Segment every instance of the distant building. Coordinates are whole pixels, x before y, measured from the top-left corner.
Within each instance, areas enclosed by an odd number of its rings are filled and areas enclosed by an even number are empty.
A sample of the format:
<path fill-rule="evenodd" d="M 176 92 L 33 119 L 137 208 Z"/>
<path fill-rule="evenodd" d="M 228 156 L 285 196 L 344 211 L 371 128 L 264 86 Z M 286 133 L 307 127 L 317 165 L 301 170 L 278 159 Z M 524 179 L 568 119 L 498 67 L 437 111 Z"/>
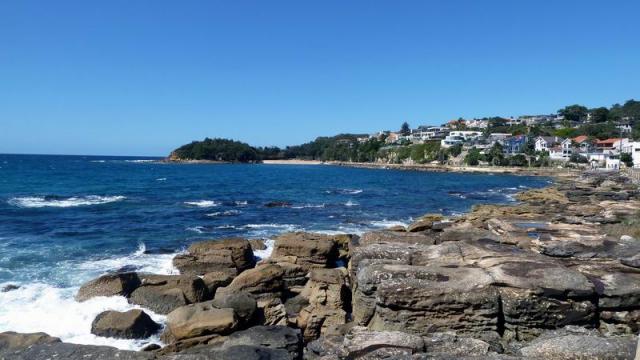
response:
<path fill-rule="evenodd" d="M 629 142 L 624 145 L 622 149 L 622 153 L 627 153 L 631 154 L 633 162 L 633 167 L 636 168 L 640 168 L 640 141 L 635 141 L 637 142 Z"/>
<path fill-rule="evenodd" d="M 472 128 L 485 129 L 488 127 L 488 122 L 487 120 L 477 119 L 472 119 L 474 120 L 469 120 L 465 123 L 468 128 Z"/>
<path fill-rule="evenodd" d="M 535 144 L 534 148 L 536 152 L 549 151 L 553 147 L 563 141 L 564 140 L 558 137 L 546 136 L 538 136 L 535 140 Z"/>
<path fill-rule="evenodd" d="M 516 136 L 512 136 L 502 140 L 503 150 L 504 153 L 510 155 L 519 153 L 523 152 L 527 142 L 527 135 L 518 135 Z"/>
<path fill-rule="evenodd" d="M 632 130 L 632 126 L 629 124 L 619 124 L 621 125 L 616 125 L 616 128 L 620 130 L 621 133 L 630 133 Z"/>

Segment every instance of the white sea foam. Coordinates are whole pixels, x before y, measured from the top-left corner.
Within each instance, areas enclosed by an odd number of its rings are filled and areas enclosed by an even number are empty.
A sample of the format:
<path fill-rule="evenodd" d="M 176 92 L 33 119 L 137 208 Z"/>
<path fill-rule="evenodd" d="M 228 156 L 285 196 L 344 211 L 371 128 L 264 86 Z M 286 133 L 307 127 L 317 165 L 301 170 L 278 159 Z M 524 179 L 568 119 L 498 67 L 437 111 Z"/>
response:
<path fill-rule="evenodd" d="M 202 226 L 196 226 L 192 227 L 187 227 L 186 230 L 198 233 L 198 234 L 202 234 L 202 233 L 206 232 L 206 228 Z"/>
<path fill-rule="evenodd" d="M 244 200 L 246 201 L 236 201 L 234 202 L 236 206 L 244 206 L 248 205 L 248 201 Z"/>
<path fill-rule="evenodd" d="M 293 224 L 280 224 L 270 223 L 268 224 L 248 224 L 244 225 L 245 228 L 252 229 L 273 228 L 294 228 L 297 226 Z"/>
<path fill-rule="evenodd" d="M 151 342 L 160 343 L 159 336 L 144 340 L 130 340 L 99 337 L 90 333 L 92 320 L 101 312 L 107 310 L 125 311 L 141 307 L 129 304 L 124 297 L 97 297 L 80 303 L 73 300 L 78 287 L 60 288 L 41 283 L 22 284 L 19 289 L 0 294 L 0 332 L 7 331 L 13 331 L 26 333 L 39 332 L 44 332 L 52 336 L 59 337 L 66 342 L 82 344 L 104 345 L 113 346 L 121 349 L 138 350 Z M 156 314 L 148 310 L 144 310 L 157 322 L 164 325 L 166 316 Z"/>
<path fill-rule="evenodd" d="M 156 181 L 165 181 L 168 179 L 166 178 L 157 178 Z"/>
<path fill-rule="evenodd" d="M 155 162 L 158 160 L 146 159 L 136 159 L 132 160 L 124 160 L 125 162 L 136 163 L 146 163 Z"/>
<path fill-rule="evenodd" d="M 361 189 L 352 189 L 347 188 L 343 189 L 337 189 L 324 191 L 327 193 L 332 194 L 332 193 L 349 195 L 353 195 L 362 193 L 364 191 Z"/>
<path fill-rule="evenodd" d="M 109 196 L 87 195 L 89 196 L 63 198 L 53 197 L 29 196 L 31 197 L 14 197 L 7 202 L 11 205 L 23 208 L 32 208 L 55 207 L 63 208 L 70 207 L 97 205 L 120 201 L 127 198 L 124 196 Z"/>
<path fill-rule="evenodd" d="M 242 213 L 242 211 L 238 210 L 227 210 L 225 211 L 217 212 L 206 214 L 206 216 L 211 217 L 231 216 L 234 216 L 238 215 Z"/>
<path fill-rule="evenodd" d="M 372 221 L 371 224 L 372 226 L 377 227 L 383 228 L 387 228 L 395 226 L 408 226 L 408 223 L 406 222 L 394 220 L 383 220 L 379 221 Z"/>
<path fill-rule="evenodd" d="M 325 206 L 324 202 L 323 204 L 309 204 L 297 205 L 290 207 L 294 209 L 315 208 L 324 208 Z"/>
<path fill-rule="evenodd" d="M 253 252 L 255 256 L 261 259 L 265 259 L 270 257 L 272 253 L 274 246 L 275 241 L 271 239 L 265 239 L 263 241 L 266 247 L 266 249 L 262 250 L 254 250 Z"/>
<path fill-rule="evenodd" d="M 344 205 L 348 207 L 359 206 L 359 204 L 355 202 L 351 201 L 353 200 L 348 200 Z"/>
<path fill-rule="evenodd" d="M 137 250 L 133 253 L 126 256 L 87 261 L 76 265 L 76 268 L 95 277 L 106 271 L 115 271 L 126 266 L 134 266 L 137 271 L 151 273 L 168 275 L 173 274 L 177 274 L 180 272 L 172 265 L 172 258 L 181 252 L 165 254 L 146 254 L 146 247 L 144 243 L 140 243 Z"/>
<path fill-rule="evenodd" d="M 187 205 L 194 206 L 204 208 L 212 207 L 216 207 L 220 205 L 221 204 L 217 202 L 212 200 L 199 200 L 195 201 L 187 201 L 183 203 Z"/>

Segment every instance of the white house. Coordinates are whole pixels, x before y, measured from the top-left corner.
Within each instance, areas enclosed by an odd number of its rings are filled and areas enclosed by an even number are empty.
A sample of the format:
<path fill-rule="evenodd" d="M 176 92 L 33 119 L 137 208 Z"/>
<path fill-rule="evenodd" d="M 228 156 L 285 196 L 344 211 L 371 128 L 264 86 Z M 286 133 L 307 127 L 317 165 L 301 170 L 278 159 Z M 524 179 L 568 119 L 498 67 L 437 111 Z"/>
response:
<path fill-rule="evenodd" d="M 550 151 L 550 147 L 551 148 L 562 141 L 562 139 L 557 137 L 543 136 L 538 136 L 535 140 L 535 148 L 534 146 L 535 151 L 539 152 L 544 151 Z"/>
<path fill-rule="evenodd" d="M 627 153 L 631 154 L 633 161 L 633 167 L 636 168 L 640 168 L 640 141 L 635 141 L 637 142 L 628 142 L 623 146 L 622 151 L 623 153 Z"/>
<path fill-rule="evenodd" d="M 441 142 L 441 147 L 444 148 L 448 148 L 455 145 L 460 144 L 462 144 L 465 140 L 463 137 L 459 136 L 452 136 L 451 134 L 442 139 Z"/>
<path fill-rule="evenodd" d="M 451 131 L 448 136 L 455 137 L 460 137 L 464 139 L 465 141 L 475 139 L 481 136 L 482 136 L 482 132 L 476 131 Z"/>

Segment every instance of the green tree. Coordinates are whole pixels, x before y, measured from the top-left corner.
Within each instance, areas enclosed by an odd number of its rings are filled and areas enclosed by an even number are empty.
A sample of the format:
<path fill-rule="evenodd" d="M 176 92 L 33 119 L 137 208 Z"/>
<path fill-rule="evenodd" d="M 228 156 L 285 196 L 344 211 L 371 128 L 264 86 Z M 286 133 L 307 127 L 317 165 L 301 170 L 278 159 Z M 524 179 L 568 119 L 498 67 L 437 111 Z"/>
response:
<path fill-rule="evenodd" d="M 479 164 L 481 157 L 480 151 L 476 148 L 475 147 L 471 149 L 470 149 L 465 157 L 464 161 L 467 165 L 471 166 L 475 166 L 479 165 Z"/>
<path fill-rule="evenodd" d="M 523 154 L 518 154 L 509 158 L 509 165 L 513 166 L 522 167 L 528 166 L 528 164 L 527 157 Z"/>
<path fill-rule="evenodd" d="M 454 157 L 456 157 L 460 155 L 463 147 L 462 144 L 455 144 L 448 149 L 449 154 Z"/>
<path fill-rule="evenodd" d="M 634 166 L 633 158 L 631 154 L 629 153 L 622 153 L 620 157 L 621 162 L 623 162 L 626 166 L 630 168 Z"/>
<path fill-rule="evenodd" d="M 410 134 L 411 133 L 411 129 L 409 124 L 406 122 L 404 122 L 401 126 L 400 133 L 404 136 L 406 136 Z"/>
<path fill-rule="evenodd" d="M 494 144 L 486 155 L 487 161 L 491 164 L 495 166 L 499 166 L 504 164 L 505 163 L 504 158 L 504 152 L 503 147 L 499 142 L 495 142 Z"/>
<path fill-rule="evenodd" d="M 566 120 L 575 121 L 580 121 L 586 117 L 588 110 L 585 106 L 576 104 L 575 105 L 571 105 L 559 110 L 557 114 L 563 115 Z"/>
<path fill-rule="evenodd" d="M 595 108 L 590 110 L 589 113 L 591 118 L 591 122 L 594 123 L 603 123 L 607 121 L 609 117 L 609 110 L 605 107 L 598 107 L 600 108 Z"/>

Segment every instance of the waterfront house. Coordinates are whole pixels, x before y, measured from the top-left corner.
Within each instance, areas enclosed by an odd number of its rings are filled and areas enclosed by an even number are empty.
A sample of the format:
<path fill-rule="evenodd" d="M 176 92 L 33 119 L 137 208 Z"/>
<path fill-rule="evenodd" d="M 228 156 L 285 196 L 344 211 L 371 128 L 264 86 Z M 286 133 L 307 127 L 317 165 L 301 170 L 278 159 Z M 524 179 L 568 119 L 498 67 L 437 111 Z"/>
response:
<path fill-rule="evenodd" d="M 503 146 L 503 152 L 508 155 L 511 155 L 523 152 L 527 142 L 527 135 L 515 135 L 517 136 L 512 136 L 505 139 L 501 141 Z"/>
<path fill-rule="evenodd" d="M 624 145 L 621 151 L 623 153 L 627 153 L 631 154 L 633 162 L 633 167 L 636 168 L 640 168 L 640 141 L 635 141 L 637 142 L 629 142 Z"/>
<path fill-rule="evenodd" d="M 582 154 L 586 154 L 592 151 L 593 147 L 592 141 L 590 140 L 588 136 L 584 135 L 582 135 L 571 139 L 574 144 L 575 149 L 576 147 L 576 151 Z"/>
<path fill-rule="evenodd" d="M 563 139 L 558 137 L 550 136 L 538 136 L 535 140 L 535 144 L 534 148 L 536 152 L 548 151 L 554 146 L 558 144 L 563 141 Z"/>

